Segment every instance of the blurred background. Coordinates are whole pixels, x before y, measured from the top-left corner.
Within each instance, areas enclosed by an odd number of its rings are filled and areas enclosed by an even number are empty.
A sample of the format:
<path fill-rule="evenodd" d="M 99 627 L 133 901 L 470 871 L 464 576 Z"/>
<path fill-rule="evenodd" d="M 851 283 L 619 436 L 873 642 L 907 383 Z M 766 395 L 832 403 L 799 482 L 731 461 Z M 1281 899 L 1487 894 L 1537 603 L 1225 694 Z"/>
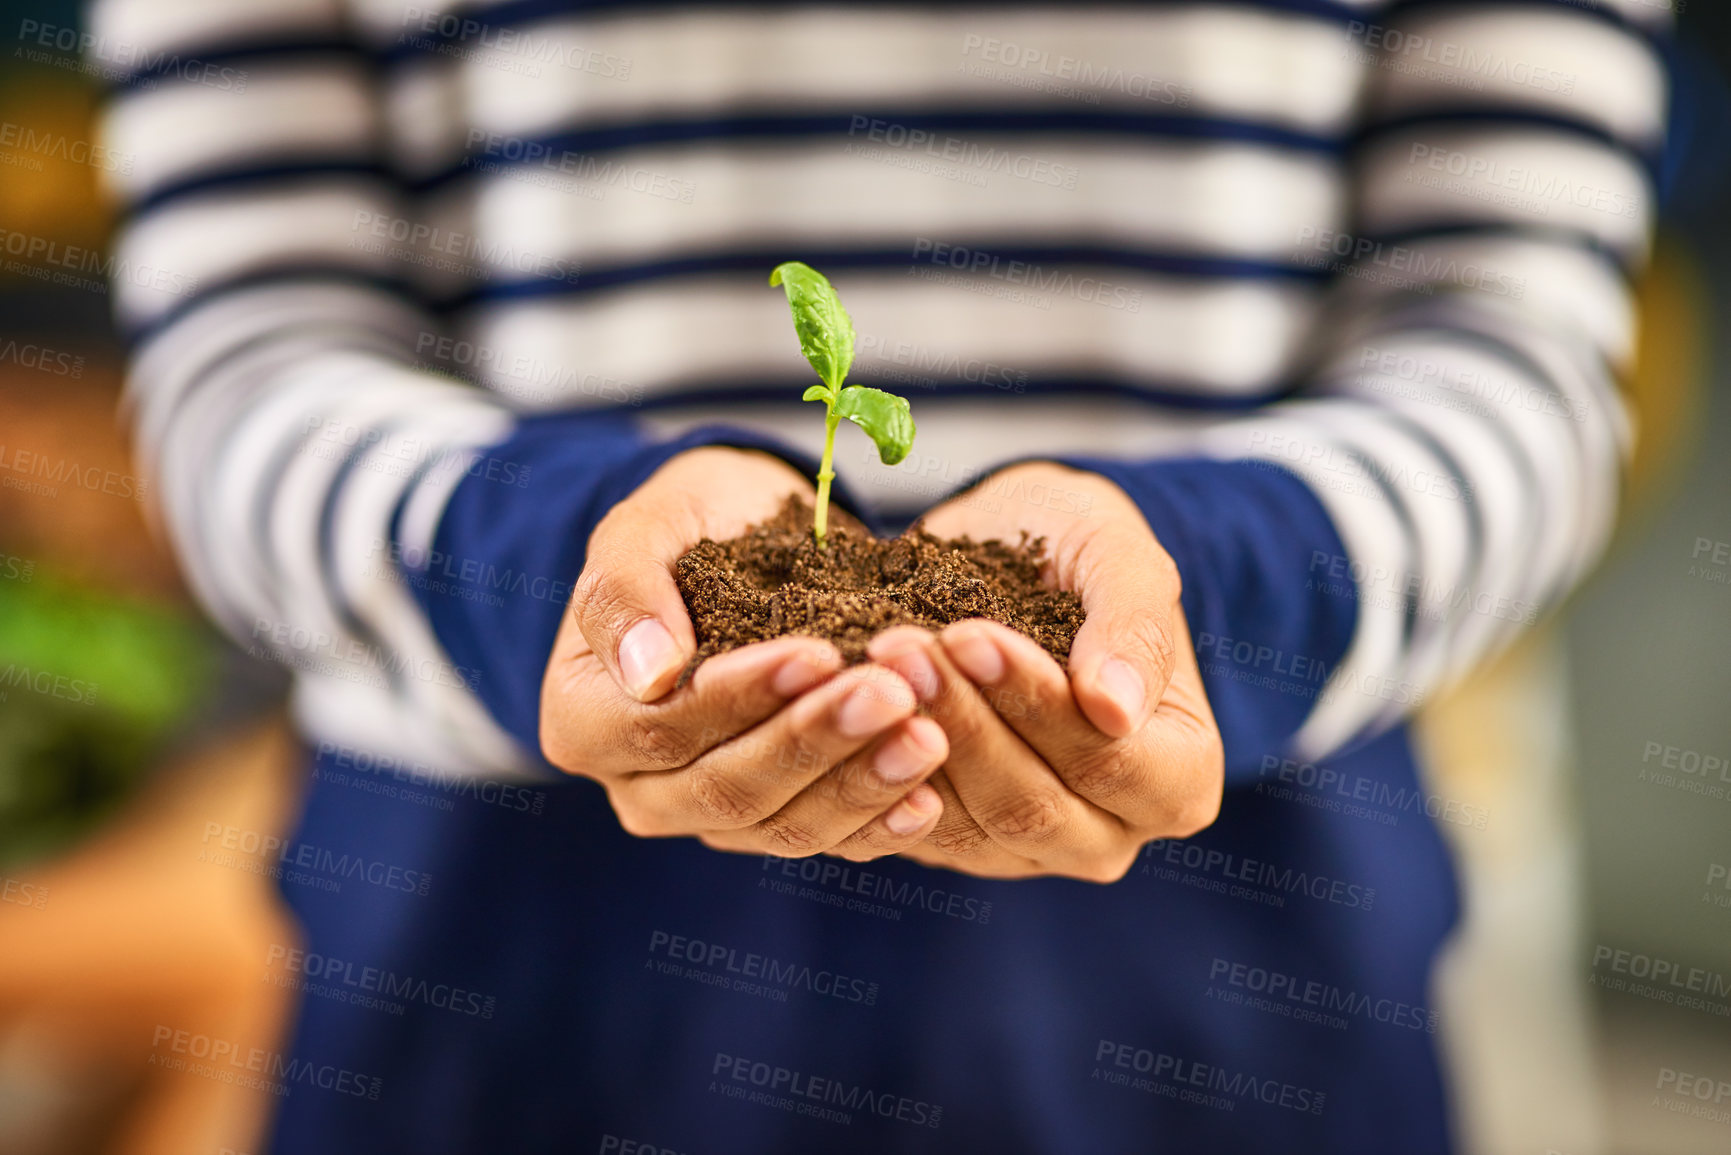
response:
<path fill-rule="evenodd" d="M 152 1065 L 154 1033 L 166 1024 L 267 1051 L 280 1049 L 293 994 L 271 982 L 265 954 L 296 935 L 263 873 L 262 841 L 292 823 L 303 771 L 282 717 L 285 677 L 223 639 L 200 618 L 151 519 L 148 481 L 130 456 L 120 417 L 123 352 L 112 335 L 102 253 L 112 223 L 101 171 L 125 160 L 104 153 L 92 127 L 102 87 L 75 50 L 46 50 L 22 29 L 82 27 L 78 3 L 13 0 L 0 33 L 0 1152 L 15 1155 L 85 1152 L 243 1152 L 255 1150 L 269 1104 L 258 1091 Z M 1657 258 L 1643 288 L 1644 348 L 1635 386 L 1643 439 L 1618 539 L 1597 575 L 1555 621 L 1423 718 L 1421 734 L 1446 796 L 1486 807 L 1485 830 L 1452 832 L 1475 919 L 1442 967 L 1439 994 L 1468 1147 L 1491 1153 L 1674 1155 L 1731 1151 L 1731 1097 L 1694 1111 L 1665 1085 L 1665 1071 L 1731 1083 L 1731 518 L 1731 233 L 1724 227 L 1731 202 L 1731 9 L 1698 1 L 1681 14 L 1670 189 Z M 1698 1006 L 1639 981 L 1664 966 L 1701 972 Z"/>

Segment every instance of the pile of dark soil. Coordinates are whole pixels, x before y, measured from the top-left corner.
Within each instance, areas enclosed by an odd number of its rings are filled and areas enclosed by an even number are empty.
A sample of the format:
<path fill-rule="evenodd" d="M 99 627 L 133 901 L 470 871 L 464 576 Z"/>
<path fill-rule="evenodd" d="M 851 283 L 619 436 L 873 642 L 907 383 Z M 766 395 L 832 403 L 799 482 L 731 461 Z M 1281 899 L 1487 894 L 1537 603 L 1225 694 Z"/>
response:
<path fill-rule="evenodd" d="M 1000 541 L 939 540 L 916 525 L 895 540 L 878 539 L 857 528 L 832 523 L 827 547 L 819 550 L 812 537 L 812 504 L 792 497 L 775 517 L 726 542 L 704 539 L 676 563 L 676 580 L 695 627 L 698 649 L 681 682 L 707 657 L 751 643 L 793 634 L 818 636 L 833 641 L 849 664 L 864 660 L 866 643 L 891 625 L 910 624 L 936 629 L 965 618 L 986 617 L 1026 633 L 1063 664 L 1085 615 L 1075 594 L 1049 588 L 1040 579 L 1045 539 L 1024 539 L 1013 546 Z"/>

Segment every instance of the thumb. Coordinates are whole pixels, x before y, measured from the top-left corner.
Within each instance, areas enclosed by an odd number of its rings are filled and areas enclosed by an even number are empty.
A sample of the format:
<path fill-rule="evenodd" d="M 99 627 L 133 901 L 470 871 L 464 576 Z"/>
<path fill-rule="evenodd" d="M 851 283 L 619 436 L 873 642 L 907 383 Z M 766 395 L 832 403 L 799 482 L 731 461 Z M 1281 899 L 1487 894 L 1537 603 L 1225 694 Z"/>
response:
<path fill-rule="evenodd" d="M 650 703 L 669 692 L 696 649 L 695 633 L 673 575 L 673 564 L 701 534 L 675 504 L 627 500 L 608 512 L 590 538 L 584 568 L 573 590 L 570 610 L 584 639 L 616 682 L 637 700 Z"/>
<path fill-rule="evenodd" d="M 1177 660 L 1176 641 L 1182 624 L 1181 584 L 1175 564 L 1138 519 L 1137 526 L 1111 529 L 1091 535 L 1072 572 L 1086 616 L 1072 646 L 1068 666 L 1073 692 L 1080 708 L 1097 729 L 1114 738 L 1125 738 L 1142 728 L 1157 707 L 1173 674 Z"/>

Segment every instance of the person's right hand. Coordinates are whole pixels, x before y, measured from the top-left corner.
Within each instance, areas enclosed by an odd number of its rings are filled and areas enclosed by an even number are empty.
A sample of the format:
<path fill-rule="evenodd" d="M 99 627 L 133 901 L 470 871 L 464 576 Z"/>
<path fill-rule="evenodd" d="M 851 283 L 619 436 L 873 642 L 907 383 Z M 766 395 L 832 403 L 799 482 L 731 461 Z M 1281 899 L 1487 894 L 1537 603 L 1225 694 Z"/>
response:
<path fill-rule="evenodd" d="M 916 695 L 899 675 L 872 663 L 841 671 L 841 655 L 822 639 L 793 636 L 739 648 L 706 660 L 683 688 L 672 689 L 697 645 L 673 572 L 675 561 L 703 537 L 724 540 L 777 513 L 788 494 L 810 495 L 811 485 L 791 466 L 767 454 L 709 446 L 673 457 L 598 524 L 548 663 L 542 689 L 540 730 L 543 753 L 554 765 L 602 784 L 625 831 L 640 837 L 695 836 L 716 850 L 798 856 L 827 852 L 862 861 L 917 845 L 939 818 L 943 804 L 925 780 L 945 761 L 949 748 L 941 726 L 915 715 Z"/>

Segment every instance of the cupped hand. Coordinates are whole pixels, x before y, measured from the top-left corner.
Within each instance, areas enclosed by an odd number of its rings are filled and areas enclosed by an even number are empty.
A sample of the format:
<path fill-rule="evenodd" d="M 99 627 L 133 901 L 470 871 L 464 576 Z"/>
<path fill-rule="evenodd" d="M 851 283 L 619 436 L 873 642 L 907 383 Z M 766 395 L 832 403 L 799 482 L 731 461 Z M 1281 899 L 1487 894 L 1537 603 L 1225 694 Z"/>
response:
<path fill-rule="evenodd" d="M 544 754 L 554 765 L 602 784 L 624 829 L 638 837 L 695 836 L 716 849 L 792 856 L 828 852 L 863 860 L 904 849 L 925 836 L 942 812 L 940 798 L 923 782 L 949 753 L 942 727 L 916 715 L 914 693 L 901 676 L 872 662 L 844 671 L 836 648 L 819 639 L 789 636 L 708 658 L 684 687 L 672 688 L 695 650 L 696 638 L 672 573 L 676 560 L 705 536 L 724 541 L 778 511 L 789 494 L 810 495 L 811 485 L 793 468 L 766 453 L 703 447 L 675 456 L 602 520 L 589 541 L 585 564 L 549 659 L 543 683 L 540 732 Z"/>
<path fill-rule="evenodd" d="M 937 635 L 910 626 L 887 631 L 868 647 L 872 659 L 904 677 L 949 738 L 950 756 L 931 783 L 945 803 L 942 817 L 923 842 L 901 853 L 921 862 L 992 877 L 1059 875 L 1106 883 L 1124 876 L 1146 841 L 1190 835 L 1212 823 L 1221 805 L 1224 778 L 1221 740 L 1204 692 L 1182 607 L 1177 569 L 1128 495 L 1101 476 L 1042 462 L 1008 468 L 934 511 L 924 522 L 934 535 L 1018 541 L 1022 532 L 1047 539 L 1047 580 L 1080 596 L 1087 616 L 1070 652 L 1068 673 L 1029 637 L 983 619 L 956 623 Z"/>

